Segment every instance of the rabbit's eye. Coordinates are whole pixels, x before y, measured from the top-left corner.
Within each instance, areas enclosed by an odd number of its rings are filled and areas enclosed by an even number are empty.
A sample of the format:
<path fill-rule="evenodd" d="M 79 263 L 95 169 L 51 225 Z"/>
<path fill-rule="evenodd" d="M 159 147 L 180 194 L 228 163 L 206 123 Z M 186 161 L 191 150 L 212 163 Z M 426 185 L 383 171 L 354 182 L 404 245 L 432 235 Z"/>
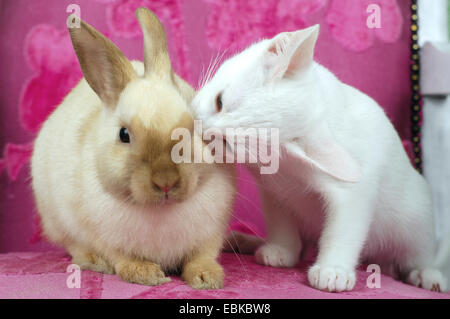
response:
<path fill-rule="evenodd" d="M 119 135 L 120 139 L 122 143 L 130 143 L 130 138 L 129 133 L 127 128 L 122 127 L 120 130 Z"/>
<path fill-rule="evenodd" d="M 217 112 L 221 112 L 222 108 L 222 93 L 219 93 L 216 98 L 216 108 Z"/>

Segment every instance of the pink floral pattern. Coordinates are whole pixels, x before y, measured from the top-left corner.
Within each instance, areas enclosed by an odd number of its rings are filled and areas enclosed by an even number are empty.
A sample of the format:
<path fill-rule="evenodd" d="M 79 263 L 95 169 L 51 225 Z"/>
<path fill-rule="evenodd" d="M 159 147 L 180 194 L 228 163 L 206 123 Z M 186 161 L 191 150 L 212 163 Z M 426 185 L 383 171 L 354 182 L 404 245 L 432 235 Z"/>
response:
<path fill-rule="evenodd" d="M 25 130 L 32 133 L 37 133 L 41 125 L 51 113 L 82 77 L 81 71 L 71 43 L 70 37 L 66 29 L 58 30 L 48 24 L 41 24 L 32 28 L 27 35 L 24 44 L 24 54 L 27 64 L 34 73 L 24 85 L 19 104 L 20 121 Z M 189 74 L 184 37 L 184 31 L 179 1 L 173 0 L 152 1 L 148 0 L 131 1 L 127 0 L 96 0 L 107 5 L 106 12 L 108 25 L 113 34 L 124 37 L 133 37 L 138 36 L 142 33 L 133 12 L 140 6 L 150 7 L 164 22 L 169 23 L 176 45 L 175 57 L 180 74 L 186 78 Z M 5 167 L 11 180 L 16 180 L 22 166 L 28 162 L 32 151 L 32 144 L 17 145 L 8 143 L 4 150 L 4 158 L 0 160 L 0 174 Z"/>
<path fill-rule="evenodd" d="M 5 145 L 3 163 L 7 171 L 10 180 L 15 181 L 19 174 L 21 169 L 29 160 L 31 156 L 33 147 L 32 143 L 26 144 L 13 144 L 9 143 Z M 1 167 L 0 170 L 1 173 Z"/>
<path fill-rule="evenodd" d="M 282 31 L 291 31 L 303 28 L 312 24 L 314 15 L 319 12 L 328 5 L 329 0 L 272 0 L 266 1 L 250 0 L 246 1 L 232 0 L 228 1 L 214 0 L 205 0 L 211 6 L 211 13 L 208 19 L 206 34 L 210 47 L 220 50 L 227 48 L 234 50 L 239 50 L 262 38 L 269 38 Z M 366 50 L 373 45 L 375 37 L 384 42 L 392 43 L 398 40 L 401 34 L 403 23 L 403 19 L 396 0 L 330 0 L 326 20 L 334 39 L 347 49 L 358 52 Z M 381 29 L 371 29 L 367 27 L 367 19 L 369 15 L 366 10 L 370 4 L 380 5 Z"/>
<path fill-rule="evenodd" d="M 348 49 L 354 51 L 364 51 L 373 45 L 375 37 L 387 43 L 395 42 L 400 37 L 403 23 L 403 19 L 396 0 L 362 0 L 357 2 L 349 0 L 270 0 L 262 2 L 258 0 L 238 1 L 205 0 L 211 6 L 211 12 L 208 18 L 206 35 L 209 44 L 212 48 L 237 50 L 263 37 L 270 37 L 279 32 L 299 29 L 309 25 L 308 17 L 312 16 L 328 6 L 326 21 L 335 40 Z M 70 38 L 66 30 L 58 30 L 50 25 L 42 24 L 31 28 L 25 40 L 24 48 L 25 60 L 35 74 L 25 83 L 20 99 L 19 106 L 21 124 L 26 130 L 35 134 L 47 117 L 82 76 L 78 63 L 70 42 Z M 132 38 L 140 35 L 140 29 L 134 15 L 135 9 L 140 6 L 147 6 L 159 16 L 165 25 L 169 25 L 175 48 L 174 60 L 180 74 L 189 80 L 189 70 L 184 25 L 180 0 L 162 0 L 158 1 L 144 0 L 95 0 L 106 5 L 107 23 L 112 34 L 122 37 Z M 5 158 L 0 159 L 0 173 L 5 167 L 11 180 L 16 180 L 22 166 L 27 162 L 31 153 L 31 144 L 22 145 L 8 144 L 3 151 Z M 378 4 L 381 9 L 382 29 L 369 29 L 366 25 L 367 14 L 366 9 L 369 4 Z"/>
<path fill-rule="evenodd" d="M 82 77 L 81 71 L 71 43 L 70 37 L 67 30 L 57 30 L 50 25 L 43 25 L 35 26 L 28 34 L 25 40 L 24 52 L 26 61 L 35 74 L 27 81 L 19 103 L 21 122 L 25 129 L 30 132 L 36 133 L 47 117 Z"/>
<path fill-rule="evenodd" d="M 0 175 L 2 172 L 6 167 L 6 160 L 2 158 L 0 160 Z"/>
<path fill-rule="evenodd" d="M 200 20 L 206 18 L 206 33 L 194 32 L 192 36 L 200 44 L 201 52 L 209 53 L 207 47 L 217 50 L 228 49 L 237 50 L 263 37 L 270 37 L 279 32 L 299 29 L 319 22 L 322 23 L 323 42 L 334 45 L 338 44 L 354 52 L 362 52 L 380 43 L 391 43 L 400 39 L 402 28 L 404 22 L 399 7 L 408 8 L 404 3 L 393 0 L 282 0 L 248 1 L 230 0 L 226 1 L 214 0 L 202 0 L 206 5 L 199 14 Z M 30 28 L 23 44 L 25 67 L 33 73 L 24 82 L 18 105 L 21 125 L 26 132 L 35 134 L 47 117 L 82 76 L 69 36 L 65 28 L 57 29 L 49 24 L 29 25 L 25 28 Z M 153 10 L 161 19 L 166 28 L 172 60 L 177 71 L 190 81 L 190 61 L 195 61 L 195 57 L 188 55 L 185 27 L 185 17 L 189 24 L 189 31 L 197 30 L 187 16 L 198 13 L 180 0 L 96 0 L 99 17 L 105 17 L 110 36 L 137 40 L 141 32 L 134 15 L 134 10 L 139 6 L 146 6 Z M 29 161 L 32 151 L 32 141 L 21 144 L 9 142 L 4 146 L 0 161 L 0 174 L 5 173 L 11 182 L 19 179 L 21 170 Z M 365 27 L 367 16 L 366 8 L 369 3 L 380 4 L 382 28 L 377 30 Z M 247 221 L 245 224 L 235 223 L 231 228 L 249 232 L 257 232 L 260 227 Z M 35 242 L 40 241 L 39 219 L 35 220 L 37 231 L 30 241 Z M 44 20 L 37 18 L 32 21 L 55 23 L 55 18 L 51 16 Z M 247 206 L 238 204 L 235 212 L 248 211 Z M 403 143 L 411 157 L 412 147 L 408 140 Z M 244 192 L 252 186 L 245 184 L 240 189 Z M 249 197 L 257 201 L 257 194 Z M 402 137 L 409 138 L 404 133 Z M 206 34 L 205 44 L 203 39 Z"/>
<path fill-rule="evenodd" d="M 96 0 L 107 3 L 110 3 L 106 9 L 106 13 L 107 23 L 112 34 L 118 36 L 128 38 L 136 37 L 141 35 L 141 30 L 135 16 L 135 10 L 139 7 L 143 6 L 149 8 L 155 13 L 165 26 L 169 26 L 168 38 L 169 46 L 173 43 L 173 52 L 172 61 L 174 61 L 174 67 L 179 74 L 185 79 L 190 80 L 189 75 L 189 62 L 187 58 L 187 49 L 185 37 L 184 23 L 181 8 L 181 2 L 178 0 L 162 0 L 158 1 L 146 0 Z"/>
<path fill-rule="evenodd" d="M 229 49 L 232 51 L 240 50 L 251 43 L 265 37 L 271 37 L 280 32 L 285 31 L 293 31 L 307 26 L 306 18 L 322 9 L 327 4 L 328 0 L 269 0 L 265 1 L 255 0 L 249 0 L 245 1 L 235 0 L 224 1 L 218 0 L 205 0 L 211 6 L 211 12 L 208 18 L 206 33 L 209 46 L 218 50 Z"/>
<path fill-rule="evenodd" d="M 341 45 L 350 50 L 360 52 L 369 49 L 373 44 L 376 37 L 384 42 L 392 43 L 398 40 L 401 34 L 403 24 L 403 20 L 401 12 L 396 0 L 361 0 L 357 1 L 349 0 L 332 0 L 326 19 L 332 35 Z M 380 8 L 380 14 L 381 28 L 375 28 L 371 29 L 367 27 L 367 18 L 370 14 L 365 11 L 370 4 L 377 4 Z"/>
<path fill-rule="evenodd" d="M 58 30 L 49 24 L 41 24 L 33 27 L 28 33 L 24 42 L 24 58 L 33 74 L 25 83 L 20 97 L 19 106 L 20 123 L 27 132 L 37 133 L 45 120 L 82 77 L 82 73 L 72 46 L 69 34 L 66 29 Z M 139 6 L 146 6 L 153 10 L 164 23 L 169 25 L 173 39 L 175 50 L 174 59 L 177 70 L 184 78 L 188 78 L 189 71 L 183 21 L 181 11 L 181 6 L 178 0 L 163 0 L 159 1 L 141 0 L 137 1 L 121 0 L 96 0 L 106 5 L 107 24 L 114 35 L 125 37 L 132 37 L 139 36 L 141 32 L 134 13 Z M 7 143 L 3 151 L 3 158 L 0 158 L 0 175 L 5 168 L 10 180 L 15 181 L 18 177 L 22 167 L 28 163 L 32 153 L 33 143 L 19 144 Z M 36 232 L 29 241 L 36 242 L 41 239 L 41 230 L 38 217 L 36 223 Z"/>
<path fill-rule="evenodd" d="M 25 40 L 24 47 L 25 60 L 34 73 L 24 86 L 19 103 L 20 122 L 25 130 L 35 134 L 49 115 L 81 78 L 81 71 L 72 47 L 69 35 L 66 30 L 60 31 L 49 25 L 42 24 L 36 26 L 30 30 Z M 20 144 L 7 143 L 4 149 L 2 163 L 0 167 L 0 173 L 2 166 L 6 168 L 9 177 L 12 181 L 16 180 L 23 166 L 28 163 L 32 152 L 32 143 Z"/>

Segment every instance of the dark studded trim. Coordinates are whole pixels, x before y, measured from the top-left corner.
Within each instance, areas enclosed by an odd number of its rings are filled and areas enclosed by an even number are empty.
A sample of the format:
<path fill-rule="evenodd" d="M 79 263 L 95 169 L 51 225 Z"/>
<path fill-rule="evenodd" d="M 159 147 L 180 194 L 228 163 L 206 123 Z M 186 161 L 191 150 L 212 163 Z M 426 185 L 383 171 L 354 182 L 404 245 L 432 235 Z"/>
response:
<path fill-rule="evenodd" d="M 411 8 L 411 28 L 410 26 L 411 34 L 411 67 L 410 75 L 412 95 L 411 100 L 411 141 L 413 146 L 414 164 L 417 170 L 422 174 L 422 163 L 421 140 L 422 110 L 423 101 L 422 100 L 422 96 L 420 92 L 420 61 L 418 39 L 418 9 L 417 0 L 411 0 L 410 10 Z"/>

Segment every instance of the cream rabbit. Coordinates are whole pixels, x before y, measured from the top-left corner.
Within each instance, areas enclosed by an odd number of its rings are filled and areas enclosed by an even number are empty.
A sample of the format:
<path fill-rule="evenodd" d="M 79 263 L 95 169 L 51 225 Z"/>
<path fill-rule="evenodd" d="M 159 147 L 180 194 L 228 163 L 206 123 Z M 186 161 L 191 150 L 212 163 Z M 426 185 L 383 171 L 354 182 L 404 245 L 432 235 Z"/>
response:
<path fill-rule="evenodd" d="M 145 50 L 144 63 L 129 61 L 116 46 L 92 27 L 81 21 L 81 27 L 69 30 L 85 78 L 73 89 L 44 124 L 36 140 L 32 160 L 32 184 L 45 235 L 49 240 L 66 248 L 73 257 L 73 262 L 85 269 L 118 274 L 123 280 L 146 285 L 157 285 L 170 281 L 164 272 L 181 269 L 183 279 L 194 288 L 222 288 L 225 274 L 216 260 L 221 247 L 230 214 L 235 191 L 234 168 L 223 165 L 174 163 L 171 158 L 171 148 L 177 141 L 170 139 L 173 128 L 183 127 L 193 131 L 193 119 L 187 107 L 194 94 L 194 90 L 172 71 L 163 26 L 154 14 L 144 8 L 139 8 L 135 13 L 143 30 Z"/>
<path fill-rule="evenodd" d="M 278 128 L 282 155 L 279 170 L 275 175 L 261 175 L 258 167 L 249 166 L 258 181 L 268 233 L 267 242 L 256 250 L 256 260 L 262 264 L 280 267 L 294 266 L 297 262 L 304 242 L 318 243 L 319 249 L 317 260 L 308 273 L 309 282 L 315 288 L 331 291 L 352 290 L 355 284 L 355 268 L 360 261 L 380 264 L 382 272 L 401 276 L 410 283 L 431 290 L 446 290 L 446 281 L 439 270 L 435 257 L 435 242 L 431 195 L 426 181 L 411 165 L 397 133 L 380 106 L 370 97 L 338 80 L 330 71 L 313 61 L 314 49 L 320 27 L 315 26 L 304 30 L 282 33 L 272 39 L 262 40 L 223 63 L 213 78 L 199 91 L 192 104 L 196 116 L 203 121 L 203 128 L 222 131 L 231 127 L 254 128 Z M 257 240 L 240 235 L 243 250 L 250 250 L 257 244 Z"/>

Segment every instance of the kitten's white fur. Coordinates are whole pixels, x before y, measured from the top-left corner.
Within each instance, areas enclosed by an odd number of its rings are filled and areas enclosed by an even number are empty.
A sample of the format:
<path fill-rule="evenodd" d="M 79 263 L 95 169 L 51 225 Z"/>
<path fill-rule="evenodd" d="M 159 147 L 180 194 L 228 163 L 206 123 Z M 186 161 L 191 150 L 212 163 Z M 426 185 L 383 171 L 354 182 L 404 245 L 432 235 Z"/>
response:
<path fill-rule="evenodd" d="M 256 260 L 263 264 L 273 266 L 293 266 L 297 263 L 304 241 L 319 242 L 319 252 L 315 264 L 309 269 L 308 276 L 311 286 L 322 290 L 335 291 L 352 290 L 355 284 L 355 268 L 360 261 L 379 264 L 383 272 L 393 275 L 402 274 L 409 283 L 431 290 L 446 290 L 446 281 L 435 265 L 435 241 L 431 198 L 429 188 L 425 180 L 412 166 L 405 152 L 398 134 L 380 106 L 372 99 L 358 90 L 339 81 L 329 70 L 313 61 L 314 46 L 320 29 L 316 26 L 303 30 L 280 34 L 272 39 L 260 41 L 223 63 L 212 80 L 201 89 L 192 104 L 197 117 L 203 121 L 203 128 L 252 127 L 279 127 L 282 149 L 280 169 L 276 175 L 261 175 L 256 167 L 249 166 L 259 185 L 268 232 L 267 242 L 256 251 Z M 220 92 L 223 108 L 217 113 L 216 100 Z"/>

